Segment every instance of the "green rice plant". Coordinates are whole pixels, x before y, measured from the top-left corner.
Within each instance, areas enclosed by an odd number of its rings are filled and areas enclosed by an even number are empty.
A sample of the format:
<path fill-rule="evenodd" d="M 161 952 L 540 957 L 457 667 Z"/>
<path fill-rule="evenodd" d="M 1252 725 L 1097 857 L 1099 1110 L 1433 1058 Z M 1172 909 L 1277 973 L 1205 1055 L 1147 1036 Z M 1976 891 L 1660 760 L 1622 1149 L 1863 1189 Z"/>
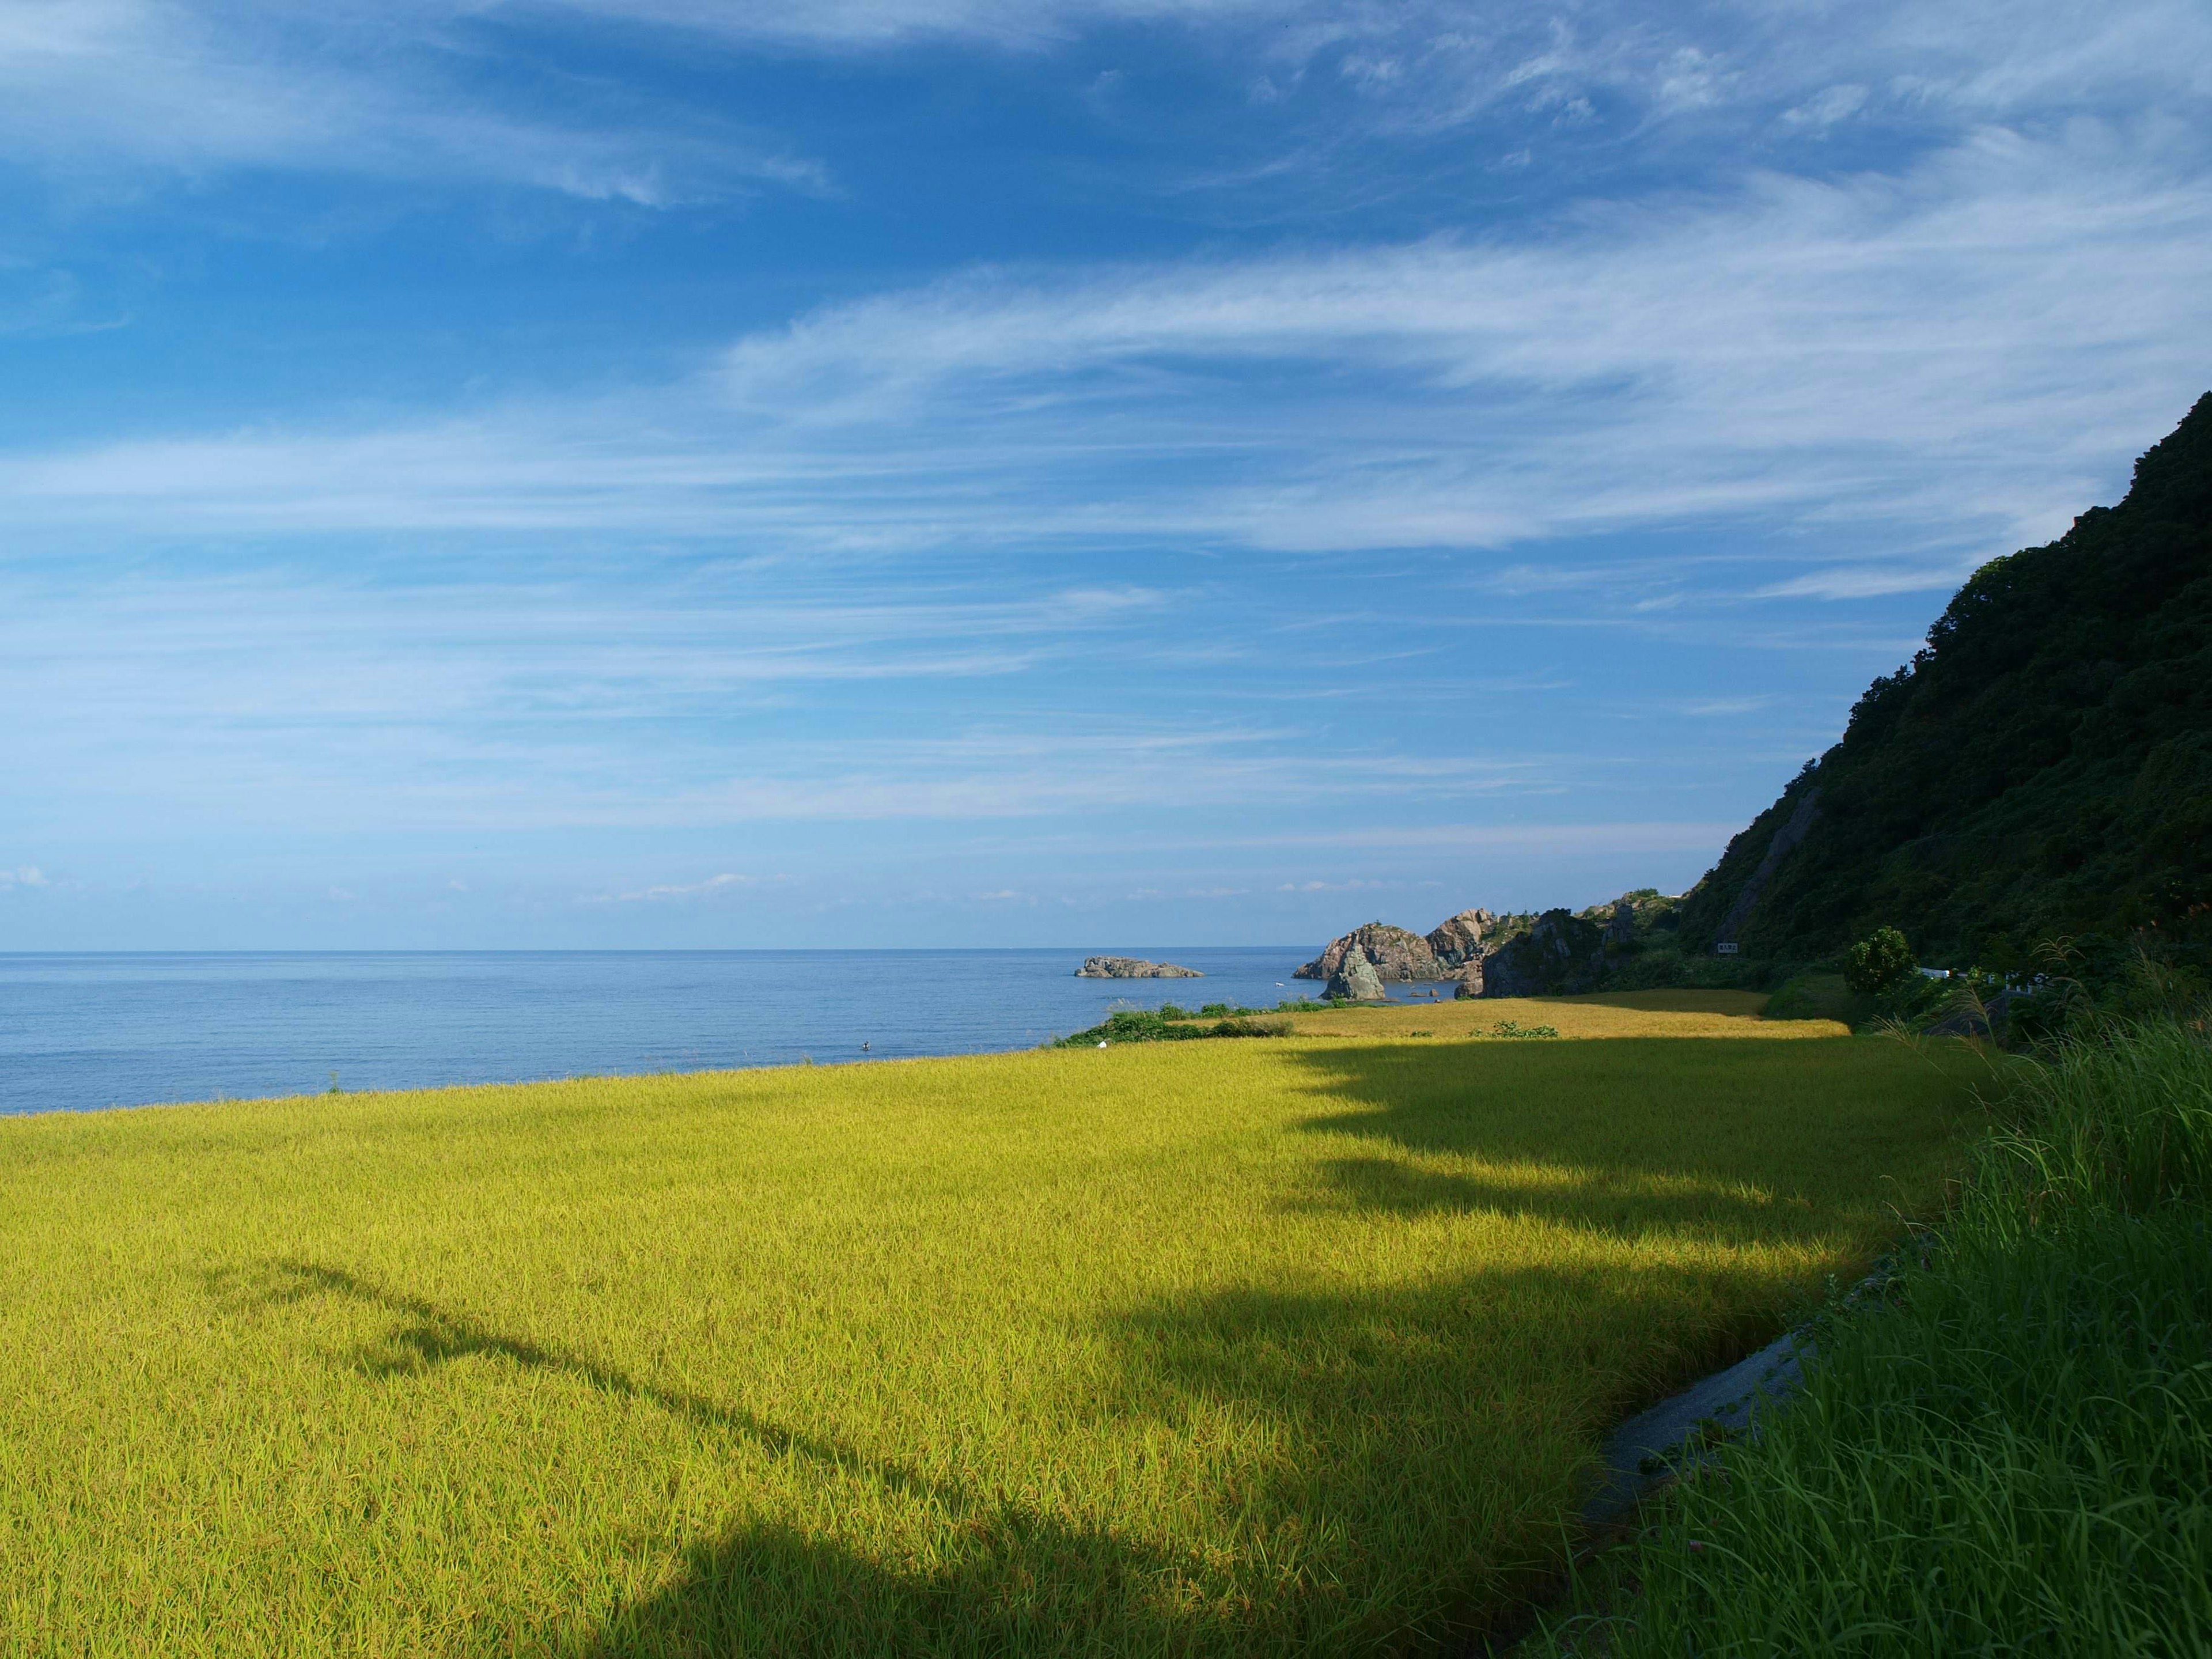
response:
<path fill-rule="evenodd" d="M 1973 1120 L 1966 1073 L 1887 1043 L 1761 1037 L 1506 1042 L 1347 1035 L 454 1090 L 0 1119 L 0 1655 L 1233 1654 L 1387 1650 L 1452 1640 L 1550 1566 L 1601 1436 L 1620 1417 L 1762 1340 L 1830 1274 L 1857 1273 L 1907 1212 L 1932 1204 Z"/>

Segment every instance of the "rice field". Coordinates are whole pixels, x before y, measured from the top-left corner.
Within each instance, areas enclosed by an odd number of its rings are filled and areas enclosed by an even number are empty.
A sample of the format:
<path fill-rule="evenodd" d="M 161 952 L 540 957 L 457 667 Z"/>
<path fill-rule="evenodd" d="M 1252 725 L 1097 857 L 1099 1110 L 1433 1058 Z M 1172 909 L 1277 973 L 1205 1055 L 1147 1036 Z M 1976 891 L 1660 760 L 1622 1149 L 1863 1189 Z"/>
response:
<path fill-rule="evenodd" d="M 1872 1258 L 1907 1212 L 1929 1208 L 1979 1122 L 1972 1057 L 1753 1021 L 1741 1008 L 1638 1006 L 1609 1000 L 1315 1012 L 1292 1037 L 0 1119 L 0 1653 L 353 1654 L 1230 1653 L 1395 1650 L 1445 1641 L 1552 1566 L 1596 1441 L 1611 1422 L 1771 1335 L 1789 1310 Z M 1553 1025 L 1565 1040 L 1507 1041 L 1484 1033 L 1510 1018 Z"/>

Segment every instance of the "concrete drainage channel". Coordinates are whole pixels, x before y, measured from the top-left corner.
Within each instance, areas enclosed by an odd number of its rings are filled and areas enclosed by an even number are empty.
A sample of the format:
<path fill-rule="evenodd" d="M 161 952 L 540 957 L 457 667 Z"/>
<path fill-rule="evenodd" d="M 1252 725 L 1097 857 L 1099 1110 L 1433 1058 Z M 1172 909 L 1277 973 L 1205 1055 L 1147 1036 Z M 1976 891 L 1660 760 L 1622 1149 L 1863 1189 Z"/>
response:
<path fill-rule="evenodd" d="M 1739 1363 L 1706 1377 L 1684 1391 L 1622 1423 L 1602 1446 L 1599 1489 L 1581 1511 L 1583 1521 L 1595 1529 L 1619 1522 L 1648 1495 L 1698 1458 L 1692 1443 L 1754 1433 L 1758 1418 L 1777 1409 L 1803 1386 L 1803 1364 L 1817 1353 L 1810 1326 L 1800 1326 Z M 1844 1296 L 1839 1305 L 1847 1310 L 1881 1294 L 1893 1283 L 1898 1258 L 1886 1255 Z M 1923 1267 L 1939 1243 L 1936 1235 L 1923 1231 L 1915 1249 Z"/>
<path fill-rule="evenodd" d="M 1809 1333 L 1801 1329 L 1784 1335 L 1748 1357 L 1622 1423 L 1602 1443 L 1596 1490 L 1579 1512 L 1585 1536 L 1578 1561 L 1627 1540 L 1634 1530 L 1637 1507 L 1657 1489 L 1677 1478 L 1685 1468 L 1709 1455 L 1712 1442 L 1755 1433 L 1759 1419 L 1777 1410 L 1802 1386 L 1802 1365 L 1816 1351 Z M 1458 1652 L 1461 1659 L 1528 1653 L 1541 1613 L 1565 1601 L 1569 1586 L 1562 1581 L 1549 1592 L 1499 1617 Z"/>
<path fill-rule="evenodd" d="M 1708 1458 L 1716 1442 L 1755 1436 L 1761 1420 L 1778 1410 L 1803 1387 L 1803 1367 L 1818 1352 L 1810 1325 L 1785 1334 L 1745 1358 L 1620 1424 L 1601 1445 L 1596 1489 L 1580 1511 L 1589 1553 L 1628 1540 L 1639 1504 L 1688 1468 Z M 1531 1602 L 1493 1627 L 1464 1650 L 1468 1656 L 1520 1652 L 1538 1620 L 1540 1602 Z M 1893 1259 L 1885 1259 L 1842 1298 L 1844 1308 L 1881 1292 L 1892 1280 Z M 1923 1233 L 1918 1247 L 1923 1266 L 1935 1241 Z"/>
<path fill-rule="evenodd" d="M 1802 1386 L 1803 1362 L 1815 1352 L 1811 1338 L 1792 1332 L 1737 1364 L 1702 1380 L 1687 1389 L 1626 1421 L 1607 1438 L 1601 1450 L 1601 1488 L 1583 1510 L 1583 1522 L 1595 1528 L 1619 1521 L 1656 1488 L 1675 1476 L 1688 1448 L 1715 1433 L 1732 1437 L 1752 1430 L 1759 1415 L 1772 1411 Z"/>

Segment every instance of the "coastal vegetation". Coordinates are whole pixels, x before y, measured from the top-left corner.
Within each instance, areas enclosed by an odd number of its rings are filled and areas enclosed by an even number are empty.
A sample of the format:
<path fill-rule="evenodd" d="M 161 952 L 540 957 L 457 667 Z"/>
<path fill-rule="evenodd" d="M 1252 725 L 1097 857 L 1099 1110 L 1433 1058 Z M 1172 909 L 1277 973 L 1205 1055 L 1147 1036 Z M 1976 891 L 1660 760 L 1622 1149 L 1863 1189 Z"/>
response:
<path fill-rule="evenodd" d="M 2017 1066 L 2016 1082 L 1945 1222 L 1895 1255 L 1878 1279 L 1819 1320 L 1807 1392 L 1753 1442 L 1722 1447 L 1687 1474 L 1640 1548 L 1606 1557 L 1582 1583 L 1582 1605 L 1537 1638 L 1553 1652 L 1620 1656 L 1954 1653 L 2182 1656 L 2212 1650 L 2212 1048 L 2201 1013 L 2106 1021 Z"/>
<path fill-rule="evenodd" d="M 1191 1040 L 1211 1037 L 1281 1036 L 1291 1031 L 1291 1022 L 1282 1015 L 1220 1003 L 1205 1005 L 1194 1012 L 1170 1003 L 1155 1009 L 1127 1009 L 1114 1011 L 1103 1024 L 1056 1040 L 1051 1046 L 1063 1048 L 1107 1046 L 1116 1043 Z"/>
<path fill-rule="evenodd" d="M 1613 1421 L 1768 1338 L 1830 1278 L 1856 1276 L 1910 1215 L 1930 1213 L 1975 1127 L 1972 1054 L 1823 1036 L 1836 1027 L 1752 1018 L 1755 999 L 1680 991 L 1591 1001 L 1302 1010 L 1274 1039 L 176 1107 L 0 1120 L 0 1653 L 1186 1653 L 1393 1649 L 1465 1632 L 1553 1570 L 1599 1438 Z M 1562 1041 L 1494 1041 L 1500 1019 L 1560 1030 Z"/>

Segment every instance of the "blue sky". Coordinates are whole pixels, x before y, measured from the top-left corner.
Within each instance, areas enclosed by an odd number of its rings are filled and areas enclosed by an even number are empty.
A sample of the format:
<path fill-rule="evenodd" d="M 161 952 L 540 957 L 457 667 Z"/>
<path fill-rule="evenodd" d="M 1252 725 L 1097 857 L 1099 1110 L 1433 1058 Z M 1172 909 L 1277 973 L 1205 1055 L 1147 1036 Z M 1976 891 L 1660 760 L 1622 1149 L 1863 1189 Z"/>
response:
<path fill-rule="evenodd" d="M 2130 462 L 2212 382 L 2212 10 L 2196 0 L 1553 6 L 1199 0 L 840 0 L 785 9 L 684 0 L 327 0 L 313 7 L 175 0 L 12 0 L 0 27 L 0 949 L 1054 945 L 1314 941 L 1376 915 L 1423 927 L 1468 904 L 1522 908 L 1688 884 L 1903 656 L 1966 570 L 2121 494 Z"/>

